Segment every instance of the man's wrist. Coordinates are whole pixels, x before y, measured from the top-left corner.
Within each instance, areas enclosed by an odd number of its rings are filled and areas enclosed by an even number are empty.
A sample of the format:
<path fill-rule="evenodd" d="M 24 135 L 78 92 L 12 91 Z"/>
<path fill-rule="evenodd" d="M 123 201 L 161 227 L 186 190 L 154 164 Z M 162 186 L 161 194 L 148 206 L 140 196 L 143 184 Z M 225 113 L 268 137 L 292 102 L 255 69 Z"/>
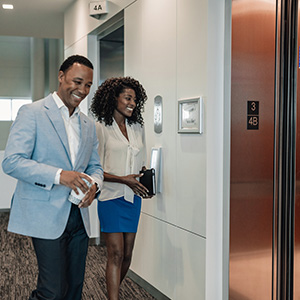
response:
<path fill-rule="evenodd" d="M 64 170 L 62 169 L 58 169 L 58 171 L 56 173 L 54 181 L 54 184 L 60 184 L 60 180 L 61 172 Z"/>
<path fill-rule="evenodd" d="M 100 191 L 100 187 L 98 183 L 95 181 L 94 184 L 95 182 L 96 190 L 96 194 Z"/>

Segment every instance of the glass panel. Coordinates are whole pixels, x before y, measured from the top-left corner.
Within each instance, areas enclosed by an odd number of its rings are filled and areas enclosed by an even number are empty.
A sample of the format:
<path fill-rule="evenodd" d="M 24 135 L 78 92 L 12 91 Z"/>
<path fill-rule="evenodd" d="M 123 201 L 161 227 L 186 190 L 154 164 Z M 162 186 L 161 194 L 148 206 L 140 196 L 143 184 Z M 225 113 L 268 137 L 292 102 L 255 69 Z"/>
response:
<path fill-rule="evenodd" d="M 0 99 L 0 121 L 10 121 L 11 119 L 11 99 Z"/>
<path fill-rule="evenodd" d="M 19 109 L 20 109 L 20 107 L 26 104 L 28 104 L 32 102 L 32 100 L 28 99 L 12 99 L 12 120 L 15 120 L 16 117 Z"/>

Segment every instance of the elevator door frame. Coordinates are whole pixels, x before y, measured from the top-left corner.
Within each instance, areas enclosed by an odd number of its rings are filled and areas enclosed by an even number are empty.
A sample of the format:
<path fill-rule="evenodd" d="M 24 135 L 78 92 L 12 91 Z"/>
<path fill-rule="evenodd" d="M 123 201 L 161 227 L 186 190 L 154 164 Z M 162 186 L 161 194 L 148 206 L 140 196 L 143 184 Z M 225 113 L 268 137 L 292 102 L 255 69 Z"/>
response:
<path fill-rule="evenodd" d="M 298 0 L 283 0 L 276 3 L 276 53 L 274 95 L 274 116 L 275 120 L 274 131 L 274 151 L 273 180 L 274 184 L 273 197 L 273 219 L 272 252 L 272 299 L 289 299 L 293 299 L 294 283 L 293 275 L 294 257 L 294 224 L 295 190 L 296 134 L 296 105 L 297 99 L 296 95 L 297 61 L 297 41 L 292 37 L 297 36 Z M 234 190 L 231 179 L 231 197 Z M 235 217 L 230 210 L 231 218 Z M 247 297 L 247 295 L 241 294 L 240 297 Z M 237 158 L 231 156 L 232 161 Z M 236 94 L 233 88 L 232 95 Z M 233 234 L 232 227 L 230 234 Z M 232 147 L 231 151 L 236 150 Z"/>

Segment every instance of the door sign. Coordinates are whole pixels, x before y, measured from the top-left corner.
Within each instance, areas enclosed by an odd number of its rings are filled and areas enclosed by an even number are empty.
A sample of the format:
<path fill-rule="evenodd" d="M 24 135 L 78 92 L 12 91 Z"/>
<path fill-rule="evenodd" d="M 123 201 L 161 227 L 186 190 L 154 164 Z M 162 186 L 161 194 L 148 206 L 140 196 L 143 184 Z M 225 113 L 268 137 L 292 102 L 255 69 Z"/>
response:
<path fill-rule="evenodd" d="M 258 130 L 259 128 L 259 101 L 247 101 L 247 130 Z"/>

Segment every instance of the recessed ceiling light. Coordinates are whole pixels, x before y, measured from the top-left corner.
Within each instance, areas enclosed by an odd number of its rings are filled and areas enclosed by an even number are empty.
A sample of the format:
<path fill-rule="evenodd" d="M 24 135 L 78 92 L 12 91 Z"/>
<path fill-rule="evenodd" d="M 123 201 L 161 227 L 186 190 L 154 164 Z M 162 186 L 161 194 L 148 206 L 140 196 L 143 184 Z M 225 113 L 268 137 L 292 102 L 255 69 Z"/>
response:
<path fill-rule="evenodd" d="M 14 8 L 12 4 L 2 4 L 3 9 L 13 9 Z"/>

